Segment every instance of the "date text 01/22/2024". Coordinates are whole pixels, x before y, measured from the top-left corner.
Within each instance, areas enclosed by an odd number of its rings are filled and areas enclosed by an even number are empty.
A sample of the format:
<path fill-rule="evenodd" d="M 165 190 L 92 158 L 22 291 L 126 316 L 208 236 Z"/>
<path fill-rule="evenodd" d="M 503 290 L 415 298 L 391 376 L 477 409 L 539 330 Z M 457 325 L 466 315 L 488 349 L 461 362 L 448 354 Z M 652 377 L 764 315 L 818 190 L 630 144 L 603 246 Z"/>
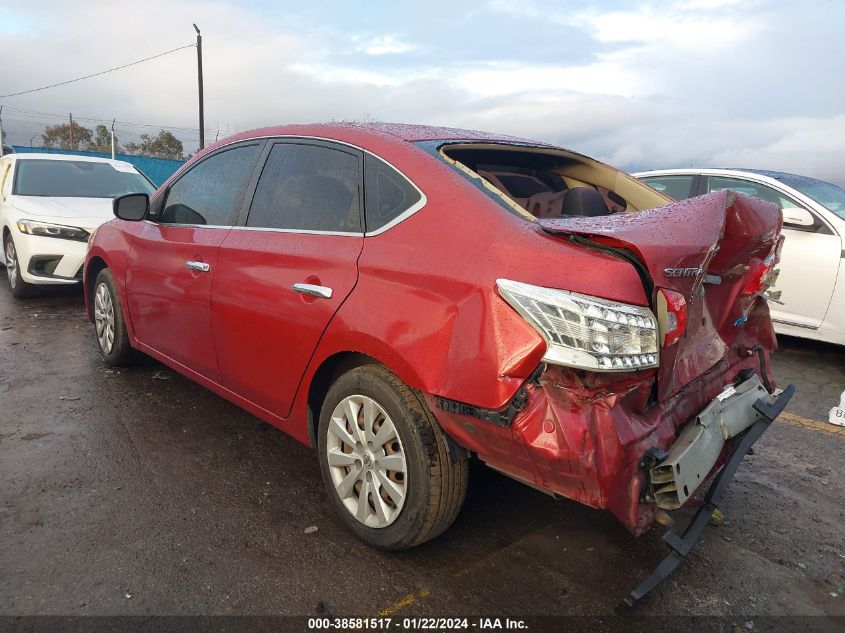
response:
<path fill-rule="evenodd" d="M 385 630 L 396 629 L 405 631 L 476 630 L 526 630 L 528 627 L 525 621 L 520 619 L 491 617 L 467 618 L 421 617 L 392 618 L 388 617 L 356 618 L 318 618 L 308 619 L 308 630 Z"/>

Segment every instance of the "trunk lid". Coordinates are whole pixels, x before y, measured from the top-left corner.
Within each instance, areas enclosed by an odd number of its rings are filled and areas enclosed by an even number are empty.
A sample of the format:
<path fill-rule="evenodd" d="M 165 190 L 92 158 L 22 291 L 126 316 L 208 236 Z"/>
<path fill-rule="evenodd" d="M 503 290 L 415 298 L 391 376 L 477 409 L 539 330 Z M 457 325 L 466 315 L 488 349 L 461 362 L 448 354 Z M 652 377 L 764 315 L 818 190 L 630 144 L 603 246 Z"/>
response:
<path fill-rule="evenodd" d="M 685 332 L 677 343 L 661 349 L 658 376 L 658 399 L 665 400 L 719 362 L 735 345 L 752 309 L 759 299 L 759 292 L 744 294 L 757 273 L 765 267 L 767 258 L 776 262 L 780 246 L 781 212 L 776 205 L 748 196 L 727 191 L 721 191 L 650 210 L 597 217 L 576 217 L 536 220 L 543 230 L 591 248 L 614 249 L 638 268 L 655 315 L 658 289 L 662 288 L 680 293 L 686 301 L 687 317 Z M 747 347 L 748 337 L 743 335 L 743 347 Z"/>

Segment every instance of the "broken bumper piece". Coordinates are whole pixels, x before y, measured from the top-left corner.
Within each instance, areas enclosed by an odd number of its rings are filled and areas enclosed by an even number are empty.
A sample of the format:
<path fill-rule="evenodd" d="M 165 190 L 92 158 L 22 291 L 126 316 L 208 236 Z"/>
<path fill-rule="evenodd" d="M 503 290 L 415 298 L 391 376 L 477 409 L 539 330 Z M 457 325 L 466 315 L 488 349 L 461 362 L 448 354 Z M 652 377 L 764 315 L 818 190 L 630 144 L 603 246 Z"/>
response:
<path fill-rule="evenodd" d="M 753 405 L 759 400 L 774 399 L 765 388 L 757 376 L 753 376 L 736 386 L 730 385 L 723 391 L 689 423 L 682 430 L 679 437 L 670 448 L 668 455 L 649 471 L 651 494 L 658 507 L 666 509 L 679 509 L 706 479 L 721 455 L 726 442 L 752 426 L 759 416 Z"/>
<path fill-rule="evenodd" d="M 616 608 L 617 615 L 627 614 L 665 578 L 669 576 L 691 550 L 703 532 L 744 456 L 784 408 L 794 394 L 794 386 L 790 385 L 778 394 L 769 394 L 755 376 L 735 387 L 727 389 L 705 408 L 682 433 L 665 458 L 650 471 L 656 499 L 663 502 L 665 507 L 678 507 L 687 497 L 683 487 L 692 492 L 692 479 L 699 475 L 703 479 L 715 463 L 725 442 L 732 437 L 737 437 L 737 443 L 721 470 L 712 482 L 701 506 L 681 536 L 671 529 L 664 536 L 664 540 L 672 550 L 661 562 L 650 576 L 633 590 Z M 707 464 L 717 445 L 719 449 L 708 468 Z M 670 466 L 674 474 L 669 474 Z"/>

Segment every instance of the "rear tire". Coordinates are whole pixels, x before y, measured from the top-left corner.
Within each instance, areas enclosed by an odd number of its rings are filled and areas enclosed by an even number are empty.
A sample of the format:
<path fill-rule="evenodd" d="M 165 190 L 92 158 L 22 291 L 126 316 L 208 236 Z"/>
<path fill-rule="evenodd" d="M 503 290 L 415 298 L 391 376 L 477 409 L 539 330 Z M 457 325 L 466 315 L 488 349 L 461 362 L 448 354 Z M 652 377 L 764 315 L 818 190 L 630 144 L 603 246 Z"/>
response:
<path fill-rule="evenodd" d="M 450 458 L 446 437 L 423 400 L 394 374 L 382 366 L 373 364 L 355 368 L 342 375 L 332 384 L 323 403 L 318 428 L 318 446 L 320 466 L 330 499 L 340 517 L 357 536 L 372 546 L 386 550 L 399 550 L 413 547 L 436 537 L 448 528 L 458 515 L 466 494 L 468 479 L 468 461 L 463 459 L 453 462 Z"/>
<path fill-rule="evenodd" d="M 99 272 L 95 280 L 92 298 L 95 318 L 95 330 L 101 355 L 108 366 L 125 366 L 133 364 L 138 360 L 139 353 L 131 347 L 123 314 L 122 305 L 114 283 L 113 277 L 109 269 L 105 268 Z"/>
<path fill-rule="evenodd" d="M 17 298 L 25 298 L 34 296 L 37 291 L 35 286 L 24 281 L 21 274 L 21 270 L 17 255 L 16 247 L 12 238 L 11 234 L 7 233 L 4 237 L 4 252 L 7 276 L 10 286 L 10 290 L 13 296 Z"/>

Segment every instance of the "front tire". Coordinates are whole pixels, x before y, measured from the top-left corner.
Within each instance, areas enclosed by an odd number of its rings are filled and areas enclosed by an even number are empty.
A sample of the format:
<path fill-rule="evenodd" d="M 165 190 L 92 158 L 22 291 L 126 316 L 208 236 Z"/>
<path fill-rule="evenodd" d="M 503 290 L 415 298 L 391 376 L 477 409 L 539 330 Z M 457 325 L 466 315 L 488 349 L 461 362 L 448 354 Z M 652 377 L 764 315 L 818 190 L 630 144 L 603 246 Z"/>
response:
<path fill-rule="evenodd" d="M 373 364 L 355 368 L 342 375 L 333 383 L 323 403 L 318 428 L 318 447 L 321 470 L 333 506 L 346 525 L 360 538 L 369 544 L 384 550 L 399 550 L 413 547 L 438 536 L 452 524 L 459 512 L 466 494 L 468 478 L 468 463 L 466 459 L 451 461 L 445 436 L 424 401 L 395 375 L 384 367 Z"/>
<path fill-rule="evenodd" d="M 11 235 L 7 233 L 4 238 L 4 252 L 7 276 L 10 286 L 10 290 L 13 296 L 17 298 L 25 298 L 33 296 L 36 292 L 35 286 L 24 281 L 21 274 L 21 270 L 15 245 Z"/>
<path fill-rule="evenodd" d="M 99 348 L 103 359 L 110 366 L 124 366 L 133 364 L 137 359 L 138 353 L 130 346 L 122 309 L 122 305 L 114 283 L 113 277 L 109 269 L 105 268 L 99 272 L 95 281 L 92 300 L 94 309 L 95 329 Z"/>

